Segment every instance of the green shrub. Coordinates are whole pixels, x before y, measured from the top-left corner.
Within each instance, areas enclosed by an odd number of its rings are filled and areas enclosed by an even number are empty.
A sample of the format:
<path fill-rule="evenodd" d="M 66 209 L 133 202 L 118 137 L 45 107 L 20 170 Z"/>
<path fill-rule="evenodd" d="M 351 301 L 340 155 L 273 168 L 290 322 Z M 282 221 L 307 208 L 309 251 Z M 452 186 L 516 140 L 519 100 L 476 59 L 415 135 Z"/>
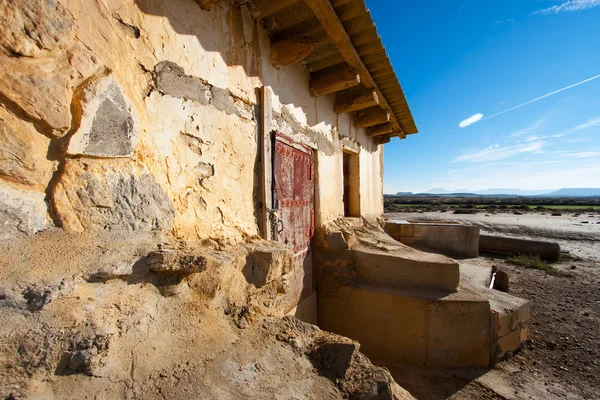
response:
<path fill-rule="evenodd" d="M 517 265 L 522 266 L 528 269 L 535 269 L 544 271 L 549 274 L 555 276 L 568 276 L 569 274 L 564 272 L 545 262 L 541 260 L 539 256 L 525 255 L 513 255 L 508 258 L 507 262 Z"/>

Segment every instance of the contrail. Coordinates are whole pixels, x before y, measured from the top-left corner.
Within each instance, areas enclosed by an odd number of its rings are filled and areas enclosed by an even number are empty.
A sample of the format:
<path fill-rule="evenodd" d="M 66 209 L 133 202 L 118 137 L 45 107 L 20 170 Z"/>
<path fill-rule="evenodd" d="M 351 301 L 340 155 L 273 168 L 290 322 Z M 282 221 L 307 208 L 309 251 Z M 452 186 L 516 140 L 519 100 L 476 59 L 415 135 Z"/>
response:
<path fill-rule="evenodd" d="M 481 120 L 486 120 L 508 112 L 519 108 L 532 103 L 556 94 L 574 87 L 578 86 L 596 79 L 600 78 L 600 74 L 590 78 L 582 81 L 560 89 L 554 91 L 526 102 L 523 103 L 508 109 L 486 117 Z"/>

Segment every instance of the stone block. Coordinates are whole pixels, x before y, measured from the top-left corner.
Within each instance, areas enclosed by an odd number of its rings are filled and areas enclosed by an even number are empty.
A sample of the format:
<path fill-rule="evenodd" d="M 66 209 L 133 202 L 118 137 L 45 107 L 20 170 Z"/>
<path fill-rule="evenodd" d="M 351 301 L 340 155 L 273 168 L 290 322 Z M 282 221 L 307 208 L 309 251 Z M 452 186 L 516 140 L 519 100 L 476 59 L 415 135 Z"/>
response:
<path fill-rule="evenodd" d="M 346 336 L 361 343 L 361 348 L 364 353 L 371 358 L 400 360 L 419 365 L 424 365 L 427 360 L 427 346 L 428 302 L 423 300 L 402 295 L 393 291 L 366 285 L 359 285 L 358 287 L 340 286 L 334 289 L 329 288 L 326 293 L 319 292 L 319 325 L 322 329 Z"/>
<path fill-rule="evenodd" d="M 337 250 L 344 250 L 348 249 L 348 244 L 342 232 L 338 231 L 333 231 L 325 234 L 325 239 L 326 245 L 328 250 L 336 251 Z"/>
<path fill-rule="evenodd" d="M 143 166 L 121 161 L 83 160 L 67 160 L 63 173 L 52 191 L 51 198 L 58 221 L 65 230 L 80 232 L 86 230 L 108 230 L 117 229 L 139 231 L 149 231 L 157 229 L 170 230 L 175 212 L 173 204 L 148 170 Z"/>
<path fill-rule="evenodd" d="M 163 61 L 155 65 L 154 69 L 155 75 L 155 87 L 162 93 L 171 96 L 185 99 L 195 101 L 201 104 L 208 104 L 212 96 L 211 90 L 210 86 L 200 79 L 194 76 L 186 75 L 184 69 L 175 63 L 170 61 Z"/>
<path fill-rule="evenodd" d="M 148 254 L 148 265 L 150 270 L 154 272 L 171 272 L 185 274 L 197 273 L 206 270 L 207 266 L 207 260 L 204 256 L 183 253 L 175 250 L 158 250 Z"/>
<path fill-rule="evenodd" d="M 68 10 L 59 2 L 54 1 L 21 0 L 19 1 L 3 1 L 0 16 L 0 45 L 14 54 L 29 57 L 35 57 L 54 49 L 60 41 L 71 36 L 73 23 L 72 17 Z"/>
<path fill-rule="evenodd" d="M 480 301 L 454 301 L 450 300 L 440 301 L 435 304 L 429 314 L 428 327 L 428 346 L 427 365 L 437 367 L 487 367 L 490 362 L 490 310 L 489 303 L 482 298 Z"/>
<path fill-rule="evenodd" d="M 125 96 L 119 82 L 111 75 L 110 75 L 91 82 L 82 90 L 80 96 L 77 100 L 80 117 L 79 128 L 70 139 L 67 153 L 71 155 L 86 155 L 100 157 L 127 157 L 132 155 L 139 140 L 140 125 L 135 107 Z"/>
<path fill-rule="evenodd" d="M 521 340 L 521 334 L 520 330 L 514 330 L 508 334 L 498 339 L 497 342 L 496 356 L 497 360 L 504 359 L 502 358 L 506 357 L 508 352 L 513 352 L 520 348 Z"/>
<path fill-rule="evenodd" d="M 450 292 L 456 291 L 459 281 L 459 267 L 457 263 L 446 257 L 435 254 L 422 252 L 411 249 L 396 252 L 385 253 L 367 248 L 353 249 L 356 273 L 361 282 L 378 285 L 412 288 L 418 288 L 449 291 Z"/>
<path fill-rule="evenodd" d="M 72 95 L 79 84 L 94 74 L 102 67 L 95 56 L 81 43 L 74 39 L 74 23 L 72 15 L 61 2 L 53 1 L 19 0 L 21 1 L 2 1 L 0 17 L 0 48 L 6 49 L 0 52 L 0 93 L 5 96 L 13 109 L 24 114 L 35 122 L 47 134 L 62 136 L 68 131 L 71 125 L 71 114 L 70 110 Z"/>
<path fill-rule="evenodd" d="M 33 191 L 20 190 L 0 182 L 0 240 L 6 240 L 18 237 L 27 234 L 32 234 L 52 226 L 47 210 L 47 206 L 44 193 Z"/>
<path fill-rule="evenodd" d="M 0 106 L 0 179 L 27 186 L 40 192 L 44 191 L 52 177 L 56 162 L 48 160 L 48 150 L 50 143 L 49 138 L 37 132 L 33 124 L 25 122 Z"/>

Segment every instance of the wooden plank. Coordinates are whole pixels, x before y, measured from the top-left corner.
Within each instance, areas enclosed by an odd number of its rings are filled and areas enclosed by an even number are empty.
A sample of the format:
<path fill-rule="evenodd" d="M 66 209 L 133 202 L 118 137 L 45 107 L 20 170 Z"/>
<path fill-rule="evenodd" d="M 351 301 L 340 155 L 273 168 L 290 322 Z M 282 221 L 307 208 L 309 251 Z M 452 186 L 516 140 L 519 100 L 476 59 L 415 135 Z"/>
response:
<path fill-rule="evenodd" d="M 268 210 L 272 208 L 272 147 L 271 132 L 272 110 L 272 91 L 270 87 L 261 87 L 261 122 L 260 126 L 261 132 L 260 136 L 261 166 L 261 175 L 260 179 L 261 185 L 261 202 L 262 214 L 260 223 L 261 231 L 261 238 L 272 241 L 271 216 Z"/>
<path fill-rule="evenodd" d="M 376 28 L 377 27 L 373 26 L 367 29 L 363 30 L 356 33 L 350 37 L 352 43 L 355 47 L 379 39 L 379 34 L 378 36 Z"/>
<path fill-rule="evenodd" d="M 320 73 L 311 74 L 311 78 L 309 88 L 311 95 L 315 97 L 336 92 L 360 84 L 360 75 L 354 70 L 347 68 L 332 70 Z"/>
<path fill-rule="evenodd" d="M 356 47 L 357 53 L 358 51 L 359 56 L 367 56 L 366 55 L 375 53 L 381 50 L 382 48 L 381 42 L 378 40 L 373 40 L 373 41 L 366 43 Z"/>
<path fill-rule="evenodd" d="M 382 136 L 374 138 L 374 143 L 377 145 L 385 144 L 390 142 L 391 141 L 391 137 L 389 135 L 386 135 Z"/>
<path fill-rule="evenodd" d="M 334 55 L 339 54 L 337 48 L 330 43 L 328 38 L 326 45 L 321 46 L 317 47 L 309 56 L 304 59 L 304 63 L 308 64 L 316 62 L 330 56 Z"/>
<path fill-rule="evenodd" d="M 299 63 L 314 51 L 317 45 L 316 41 L 309 36 L 298 36 L 296 37 L 290 38 L 274 42 L 271 43 L 270 59 L 272 64 L 275 68 L 280 68 Z"/>
<path fill-rule="evenodd" d="M 370 13 L 368 11 L 367 13 L 347 21 L 344 24 L 348 35 L 352 35 L 357 33 L 361 31 L 375 28 L 375 25 L 370 17 Z"/>
<path fill-rule="evenodd" d="M 372 126 L 372 127 L 368 129 L 368 134 L 373 137 L 392 133 L 394 130 L 393 124 L 389 123 L 379 124 L 381 125 Z"/>
<path fill-rule="evenodd" d="M 339 19 L 343 22 L 367 13 L 367 9 L 363 1 L 354 1 L 338 7 L 335 9 Z"/>
<path fill-rule="evenodd" d="M 352 97 L 344 99 L 338 99 L 334 107 L 335 112 L 338 114 L 360 110 L 379 105 L 379 100 L 377 94 L 375 90 L 369 90 L 369 91 L 361 93 Z"/>
<path fill-rule="evenodd" d="M 369 109 L 358 113 L 355 123 L 355 128 L 361 128 L 368 127 L 384 123 L 389 122 L 391 114 L 389 110 L 376 107 Z"/>
<path fill-rule="evenodd" d="M 363 29 L 350 29 L 355 19 L 359 25 L 367 25 L 362 28 L 367 29 L 373 25 L 369 12 L 347 22 L 346 28 L 339 19 L 329 0 L 304 0 L 305 4 L 310 7 L 314 14 L 321 22 L 325 30 L 329 35 L 332 41 L 340 51 L 340 53 L 350 67 L 356 70 L 359 74 L 362 82 L 367 89 L 374 88 L 377 92 L 382 108 L 390 109 L 385 98 L 374 81 L 369 71 L 360 58 L 350 39 L 349 34 L 355 33 Z M 401 131 L 402 129 L 395 116 L 391 115 L 391 122 L 396 130 Z M 365 24 L 365 18 L 372 22 Z"/>
<path fill-rule="evenodd" d="M 276 13 L 296 3 L 301 0 L 280 0 L 274 3 L 264 9 L 252 13 L 255 20 L 260 20 Z"/>
<path fill-rule="evenodd" d="M 318 71 L 340 64 L 346 65 L 344 58 L 339 54 L 332 55 L 324 58 L 318 61 L 313 62 L 307 64 L 307 67 L 310 72 L 314 72 Z"/>

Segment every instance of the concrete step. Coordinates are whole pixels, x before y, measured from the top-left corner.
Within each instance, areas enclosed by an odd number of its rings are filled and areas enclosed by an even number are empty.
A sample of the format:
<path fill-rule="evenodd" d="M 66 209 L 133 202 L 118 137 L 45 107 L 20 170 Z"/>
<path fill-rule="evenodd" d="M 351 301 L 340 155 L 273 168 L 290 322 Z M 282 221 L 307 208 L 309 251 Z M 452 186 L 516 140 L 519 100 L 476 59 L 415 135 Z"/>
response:
<path fill-rule="evenodd" d="M 392 251 L 385 251 L 375 248 L 360 246 L 353 249 L 354 267 L 358 278 L 361 283 L 374 285 L 403 288 L 411 288 L 437 290 L 449 292 L 456 291 L 459 281 L 459 265 L 453 260 L 441 255 L 419 251 L 405 246 L 396 248 Z"/>
<path fill-rule="evenodd" d="M 498 361 L 507 357 L 510 353 L 519 349 L 528 336 L 528 323 L 530 315 L 530 302 L 526 300 L 504 292 L 488 288 L 492 272 L 492 266 L 480 259 L 460 261 L 460 287 L 477 293 L 489 302 L 492 316 L 492 361 Z"/>
<path fill-rule="evenodd" d="M 319 293 L 319 324 L 323 329 L 347 336 L 360 342 L 363 350 L 369 357 L 405 361 L 413 364 L 440 367 L 487 367 L 491 360 L 491 323 L 489 302 L 478 294 L 467 290 L 453 293 L 442 291 L 419 289 L 402 289 L 362 284 L 355 286 L 342 285 L 334 289 L 328 288 L 327 293 Z"/>

